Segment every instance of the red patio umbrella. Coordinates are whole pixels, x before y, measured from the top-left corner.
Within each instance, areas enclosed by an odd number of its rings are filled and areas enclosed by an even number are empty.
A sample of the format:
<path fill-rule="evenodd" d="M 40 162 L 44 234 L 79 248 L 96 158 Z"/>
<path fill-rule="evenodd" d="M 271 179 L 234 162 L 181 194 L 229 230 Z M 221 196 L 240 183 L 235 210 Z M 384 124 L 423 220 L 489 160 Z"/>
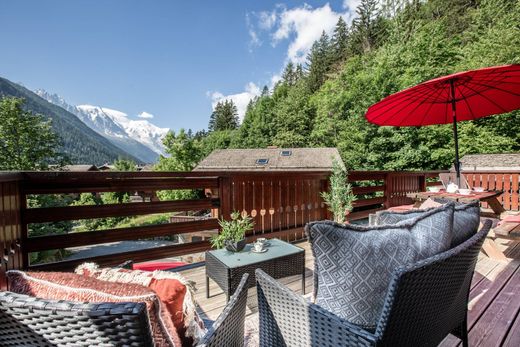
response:
<path fill-rule="evenodd" d="M 453 123 L 453 128 L 455 144 L 455 166 L 458 182 L 460 186 L 460 167 L 457 128 L 457 122 L 476 119 L 497 114 L 506 113 L 520 108 L 520 64 L 491 67 L 457 73 L 427 81 L 389 96 L 369 108 L 365 116 L 368 121 L 377 125 L 398 126 L 420 126 Z"/>

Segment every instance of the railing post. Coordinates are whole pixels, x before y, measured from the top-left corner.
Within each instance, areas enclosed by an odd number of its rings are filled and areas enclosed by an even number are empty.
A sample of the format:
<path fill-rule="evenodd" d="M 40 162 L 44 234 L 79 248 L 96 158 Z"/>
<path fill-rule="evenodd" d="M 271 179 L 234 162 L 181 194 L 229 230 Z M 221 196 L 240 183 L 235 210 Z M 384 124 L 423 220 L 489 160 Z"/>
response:
<path fill-rule="evenodd" d="M 20 269 L 24 267 L 24 260 L 21 253 L 23 249 L 21 247 L 22 222 L 21 221 L 20 205 L 21 201 L 20 192 L 20 183 L 21 179 L 18 173 L 7 173 L 1 175 L 0 180 L 0 250 L 2 254 L 0 254 L 0 290 L 7 290 L 7 279 L 4 271 L 15 269 Z"/>
<path fill-rule="evenodd" d="M 386 209 L 390 208 L 392 205 L 391 201 L 392 189 L 392 177 L 393 177 L 390 172 L 386 172 L 384 178 L 384 187 L 385 185 L 384 192 L 384 199 L 385 197 L 384 208 Z"/>
<path fill-rule="evenodd" d="M 419 191 L 423 192 L 426 191 L 426 174 L 421 174 L 423 175 L 418 176 L 418 181 Z"/>
<path fill-rule="evenodd" d="M 27 269 L 29 266 L 29 253 L 25 247 L 28 236 L 28 225 L 25 221 L 25 212 L 27 209 L 27 197 L 24 190 L 24 185 L 22 181 L 19 185 L 18 197 L 19 201 L 20 225 L 20 234 L 18 244 L 23 269 Z"/>
<path fill-rule="evenodd" d="M 231 178 L 226 176 L 222 176 L 224 177 L 219 177 L 219 197 L 220 203 L 219 214 L 219 218 L 229 219 L 232 211 L 231 210 Z"/>

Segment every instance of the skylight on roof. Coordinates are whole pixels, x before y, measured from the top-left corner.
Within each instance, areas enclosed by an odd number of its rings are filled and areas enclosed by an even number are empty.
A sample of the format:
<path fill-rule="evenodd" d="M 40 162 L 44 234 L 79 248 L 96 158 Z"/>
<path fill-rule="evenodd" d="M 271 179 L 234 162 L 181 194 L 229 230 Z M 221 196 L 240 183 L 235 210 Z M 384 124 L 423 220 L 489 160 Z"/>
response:
<path fill-rule="evenodd" d="M 283 156 L 290 156 L 292 155 L 292 151 L 288 150 L 284 150 L 280 152 L 280 155 Z"/>
<path fill-rule="evenodd" d="M 257 159 L 256 162 L 257 165 L 264 165 L 268 164 L 269 159 L 263 158 L 261 159 Z"/>

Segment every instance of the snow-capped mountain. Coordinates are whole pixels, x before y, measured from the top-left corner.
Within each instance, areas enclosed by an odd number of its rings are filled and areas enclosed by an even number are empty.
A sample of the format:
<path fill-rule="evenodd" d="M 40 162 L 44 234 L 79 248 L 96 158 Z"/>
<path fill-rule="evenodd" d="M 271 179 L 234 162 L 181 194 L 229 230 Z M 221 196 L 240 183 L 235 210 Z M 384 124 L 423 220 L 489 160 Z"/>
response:
<path fill-rule="evenodd" d="M 83 105 L 73 106 L 69 104 L 62 98 L 55 94 L 51 94 L 39 88 L 35 93 L 50 102 L 65 109 L 75 115 L 93 130 L 104 136 L 117 146 L 132 154 L 147 163 L 155 162 L 160 154 L 164 154 L 164 147 L 161 141 L 170 129 L 165 128 L 160 128 L 151 123 L 147 120 L 130 119 L 126 113 L 108 108 L 90 105 Z"/>
<path fill-rule="evenodd" d="M 99 130 L 110 136 L 123 137 L 127 136 L 141 143 L 151 149 L 158 154 L 164 154 L 164 147 L 161 141 L 170 129 L 165 128 L 160 128 L 154 125 L 147 120 L 134 120 L 129 118 L 127 114 L 116 110 L 97 106 L 87 105 L 76 106 L 83 118 L 90 120 Z"/>

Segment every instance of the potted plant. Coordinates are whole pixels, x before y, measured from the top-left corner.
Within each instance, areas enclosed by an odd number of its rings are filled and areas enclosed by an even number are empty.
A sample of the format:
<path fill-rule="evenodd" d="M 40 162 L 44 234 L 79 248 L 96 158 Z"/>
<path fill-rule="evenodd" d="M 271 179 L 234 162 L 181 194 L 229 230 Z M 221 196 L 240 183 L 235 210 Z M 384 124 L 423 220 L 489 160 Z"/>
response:
<path fill-rule="evenodd" d="M 237 211 L 231 213 L 231 220 L 226 220 L 222 218 L 219 222 L 221 229 L 219 233 L 211 238 L 211 243 L 214 248 L 222 248 L 224 247 L 228 250 L 234 252 L 240 252 L 245 247 L 246 243 L 245 236 L 246 232 L 252 230 L 254 224 L 251 217 L 249 217 L 246 212 L 243 216 Z"/>
<path fill-rule="evenodd" d="M 325 203 L 328 207 L 329 211 L 331 211 L 335 222 L 340 223 L 344 223 L 347 215 L 351 212 L 353 207 L 352 204 L 356 199 L 356 198 L 352 191 L 352 187 L 347 179 L 348 175 L 346 170 L 338 161 L 334 160 L 333 163 L 333 171 L 329 179 L 330 185 L 328 192 L 322 192 L 321 195 Z"/>

